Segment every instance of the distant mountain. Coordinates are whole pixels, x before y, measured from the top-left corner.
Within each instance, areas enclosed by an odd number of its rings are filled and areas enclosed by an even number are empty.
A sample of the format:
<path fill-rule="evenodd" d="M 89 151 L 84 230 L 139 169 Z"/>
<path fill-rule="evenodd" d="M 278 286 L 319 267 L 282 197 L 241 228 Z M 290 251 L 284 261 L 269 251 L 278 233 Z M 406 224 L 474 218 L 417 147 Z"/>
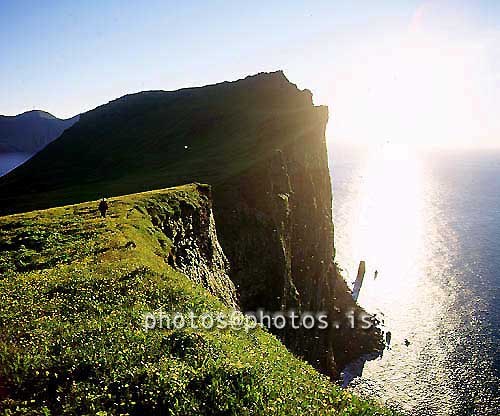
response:
<path fill-rule="evenodd" d="M 79 115 L 69 119 L 59 119 L 49 113 L 38 110 L 33 110 L 14 116 L 0 116 L 0 153 L 5 152 L 12 152 L 35 153 L 60 136 L 64 130 L 70 127 L 79 120 Z"/>

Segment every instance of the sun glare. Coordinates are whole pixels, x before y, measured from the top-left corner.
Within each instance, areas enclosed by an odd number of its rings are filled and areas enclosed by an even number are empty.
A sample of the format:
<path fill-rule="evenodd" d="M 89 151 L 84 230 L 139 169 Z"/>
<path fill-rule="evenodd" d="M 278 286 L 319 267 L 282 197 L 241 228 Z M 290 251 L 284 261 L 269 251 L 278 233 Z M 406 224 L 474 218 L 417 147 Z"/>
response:
<path fill-rule="evenodd" d="M 480 28 L 471 28 L 466 16 L 458 15 L 449 10 L 425 8 L 417 11 L 408 26 L 398 29 L 392 28 L 383 33 L 362 38 L 343 56 L 338 58 L 341 62 L 336 73 L 329 99 L 333 115 L 329 132 L 337 142 L 344 140 L 350 143 L 381 144 L 388 140 L 417 147 L 430 147 L 447 148 L 487 146 L 497 145 L 498 137 L 497 118 L 493 109 L 498 105 L 497 94 L 493 92 L 498 85 L 495 56 L 497 35 L 483 33 Z"/>
<path fill-rule="evenodd" d="M 420 251 L 422 242 L 422 172 L 420 163 L 411 148 L 404 145 L 387 143 L 375 153 L 363 174 L 360 197 L 360 204 L 353 232 L 353 258 L 360 260 L 366 260 L 368 277 L 367 283 L 368 287 L 376 269 L 384 277 L 376 282 L 378 289 L 391 297 L 409 292 L 401 287 L 414 284 L 415 269 L 418 265 L 417 255 Z"/>

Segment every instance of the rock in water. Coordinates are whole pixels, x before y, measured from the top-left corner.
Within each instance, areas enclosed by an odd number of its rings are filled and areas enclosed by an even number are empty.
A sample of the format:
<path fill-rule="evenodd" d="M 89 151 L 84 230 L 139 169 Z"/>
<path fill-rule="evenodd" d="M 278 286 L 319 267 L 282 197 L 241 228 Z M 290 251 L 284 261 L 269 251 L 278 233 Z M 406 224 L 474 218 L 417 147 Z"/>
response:
<path fill-rule="evenodd" d="M 358 271 L 356 279 L 353 288 L 352 296 L 353 296 L 354 301 L 357 301 L 359 294 L 363 281 L 366 267 L 365 266 L 365 261 L 360 261 L 358 268 Z"/>

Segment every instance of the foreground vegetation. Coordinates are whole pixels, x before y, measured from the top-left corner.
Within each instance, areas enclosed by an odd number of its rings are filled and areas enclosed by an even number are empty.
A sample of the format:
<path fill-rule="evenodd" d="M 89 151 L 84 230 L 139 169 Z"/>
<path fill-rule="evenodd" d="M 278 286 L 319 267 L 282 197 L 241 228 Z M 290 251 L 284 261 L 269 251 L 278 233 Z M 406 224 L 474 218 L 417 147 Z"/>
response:
<path fill-rule="evenodd" d="M 260 329 L 247 332 L 231 330 L 143 330 L 142 311 L 160 308 L 184 312 L 229 311 L 223 302 L 170 266 L 166 261 L 172 242 L 146 213 L 153 206 L 158 205 L 175 215 L 182 203 L 197 208 L 208 202 L 198 186 L 190 186 L 117 198 L 110 202 L 110 216 L 103 220 L 97 215 L 95 202 L 0 218 L 0 408 L 3 414 L 46 415 L 50 414 L 211 415 L 293 415 L 316 414 L 349 415 L 385 415 L 391 413 L 372 403 L 358 398 L 332 384 L 309 365 L 291 355 L 275 337 Z"/>

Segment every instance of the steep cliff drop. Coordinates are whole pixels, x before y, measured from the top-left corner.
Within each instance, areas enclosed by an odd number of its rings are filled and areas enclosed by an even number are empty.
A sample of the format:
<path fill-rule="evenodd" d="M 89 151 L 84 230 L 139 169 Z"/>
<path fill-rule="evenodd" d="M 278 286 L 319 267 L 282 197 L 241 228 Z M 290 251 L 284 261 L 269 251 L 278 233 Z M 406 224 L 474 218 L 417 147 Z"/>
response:
<path fill-rule="evenodd" d="M 276 120 L 274 125 L 276 141 L 256 144 L 255 154 L 262 155 L 249 168 L 215 188 L 216 217 L 223 247 L 230 260 L 233 280 L 239 289 L 243 310 L 253 310 L 264 307 L 272 311 L 294 310 L 300 313 L 326 312 L 329 317 L 328 329 L 289 329 L 275 331 L 289 348 L 332 377 L 337 377 L 345 364 L 362 354 L 383 348 L 375 327 L 368 331 L 361 329 L 366 312 L 357 306 L 335 263 L 334 232 L 332 217 L 332 191 L 328 163 L 325 133 L 328 117 L 328 107 L 313 105 L 310 91 L 297 91 L 297 96 L 301 98 L 302 104 L 294 115 L 294 120 Z M 284 74 L 278 73 L 273 76 L 284 79 Z"/>
<path fill-rule="evenodd" d="M 286 329 L 277 333 L 289 348 L 328 375 L 335 377 L 344 365 L 361 354 L 380 348 L 381 342 L 377 330 L 362 330 L 364 312 L 355 304 L 335 263 L 332 215 L 332 195 L 325 139 L 328 110 L 323 106 L 313 106 L 311 91 L 300 90 L 280 72 L 258 74 L 238 81 L 170 92 L 152 91 L 123 97 L 82 115 L 81 119 L 27 163 L 0 179 L 0 213 L 9 213 L 95 199 L 101 197 L 161 188 L 192 182 L 208 183 L 213 186 L 214 209 L 220 243 L 231 265 L 230 276 L 237 288 L 242 309 L 254 311 L 260 307 L 268 311 L 295 310 L 302 312 L 326 312 L 330 318 L 328 330 Z"/>

